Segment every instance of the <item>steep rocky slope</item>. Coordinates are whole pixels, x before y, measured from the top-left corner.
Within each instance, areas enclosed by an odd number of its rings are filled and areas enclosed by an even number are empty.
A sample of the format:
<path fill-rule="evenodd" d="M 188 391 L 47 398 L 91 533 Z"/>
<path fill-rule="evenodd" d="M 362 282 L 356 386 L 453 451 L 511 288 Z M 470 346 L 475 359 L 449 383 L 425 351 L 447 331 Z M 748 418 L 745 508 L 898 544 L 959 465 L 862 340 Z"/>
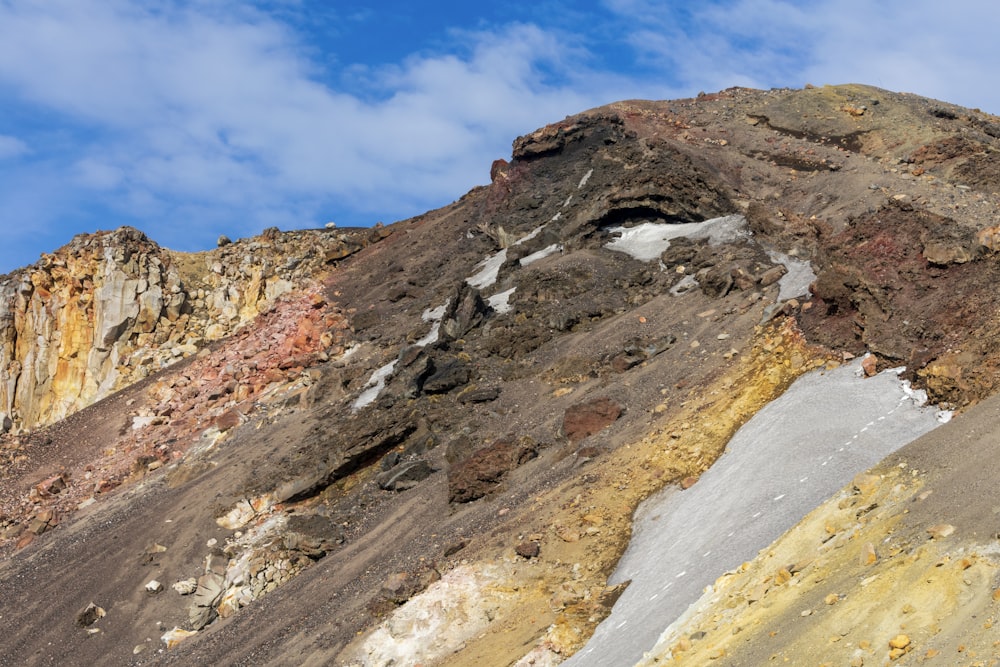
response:
<path fill-rule="evenodd" d="M 275 232 L 193 256 L 166 251 L 131 229 L 84 237 L 3 281 L 3 403 L 9 432 L 2 436 L 0 616 L 9 628 L 0 641 L 4 665 L 110 661 L 119 664 L 509 664 L 558 662 L 580 648 L 622 591 L 606 582 L 629 540 L 632 512 L 641 500 L 669 483 L 689 487 L 719 457 L 735 430 L 804 372 L 872 352 L 867 372 L 905 365 L 904 377 L 945 407 L 964 411 L 946 428 L 963 443 L 998 384 L 997 178 L 989 157 L 1000 145 L 1000 120 L 977 111 L 858 85 L 792 90 L 731 90 L 690 100 L 617 103 L 566 119 L 515 141 L 512 158 L 494 162 L 490 183 L 442 209 L 379 229 Z M 750 611 L 798 609 L 797 587 L 788 585 Z M 762 664 L 765 636 L 750 633 L 736 664 Z M 898 503 L 922 477 L 862 491 Z M 770 566 L 766 554 L 737 574 L 758 586 Z M 865 512 L 865 530 L 886 531 L 896 514 Z M 815 637 L 787 632 L 789 661 Z M 716 625 L 677 636 L 715 637 L 722 611 L 705 611 Z M 848 588 L 847 579 L 837 591 L 863 605 L 870 587 Z M 955 488 L 958 477 L 932 477 L 930 458 L 918 467 L 943 488 Z M 948 456 L 985 456 L 981 449 L 955 445 Z M 893 560 L 903 582 L 918 560 Z M 867 499 L 858 495 L 837 499 L 839 512 Z M 995 568 L 984 541 L 974 561 Z M 703 642 L 716 659 L 737 649 Z"/>

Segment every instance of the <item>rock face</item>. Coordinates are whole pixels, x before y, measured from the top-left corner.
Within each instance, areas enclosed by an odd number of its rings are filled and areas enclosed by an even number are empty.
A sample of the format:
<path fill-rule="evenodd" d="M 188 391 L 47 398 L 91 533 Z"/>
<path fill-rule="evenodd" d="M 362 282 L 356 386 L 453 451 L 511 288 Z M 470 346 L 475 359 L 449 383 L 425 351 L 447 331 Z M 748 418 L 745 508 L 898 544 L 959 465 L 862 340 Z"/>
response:
<path fill-rule="evenodd" d="M 272 306 L 278 297 L 300 287 L 326 261 L 323 248 L 345 248 L 344 235 L 325 232 L 272 233 L 264 238 L 232 244 L 220 244 L 220 250 L 189 256 L 165 250 L 134 229 L 125 229 L 80 236 L 32 266 L 0 279 L 0 425 L 16 432 L 50 424 L 163 367 L 197 352 L 203 345 L 226 336 Z M 352 245 L 361 249 L 371 234 L 366 230 Z"/>
<path fill-rule="evenodd" d="M 694 499 L 737 429 L 808 370 L 826 372 L 864 354 L 862 383 L 900 367 L 908 388 L 959 412 L 946 443 L 861 476 L 786 544 L 743 555 L 737 607 L 713 608 L 668 645 L 702 663 L 764 664 L 783 650 L 790 662 L 823 663 L 819 646 L 839 665 L 913 660 L 965 644 L 983 651 L 997 568 L 995 549 L 975 536 L 992 535 L 990 489 L 997 411 L 966 423 L 1000 388 L 999 174 L 989 155 L 1000 149 L 1000 121 L 983 113 L 858 85 L 793 90 L 733 89 L 688 100 L 620 102 L 567 118 L 516 140 L 510 158 L 493 163 L 490 184 L 437 211 L 382 227 L 266 233 L 195 254 L 174 253 L 129 229 L 83 236 L 0 282 L 0 617 L 32 621 L 5 625 L 0 652 L 10 663 L 464 665 L 557 664 L 581 648 L 621 595 L 656 605 L 655 593 L 607 582 L 630 538 L 632 512 L 649 495 L 675 483 Z M 936 578 L 950 625 L 934 644 Z M 82 629 L 73 621 L 92 602 L 107 613 Z M 774 455 L 769 463 L 779 476 L 790 457 Z M 762 489 L 762 514 L 779 500 Z M 143 586 L 155 577 L 164 590 L 149 595 Z M 770 613 L 783 623 L 771 636 Z"/>

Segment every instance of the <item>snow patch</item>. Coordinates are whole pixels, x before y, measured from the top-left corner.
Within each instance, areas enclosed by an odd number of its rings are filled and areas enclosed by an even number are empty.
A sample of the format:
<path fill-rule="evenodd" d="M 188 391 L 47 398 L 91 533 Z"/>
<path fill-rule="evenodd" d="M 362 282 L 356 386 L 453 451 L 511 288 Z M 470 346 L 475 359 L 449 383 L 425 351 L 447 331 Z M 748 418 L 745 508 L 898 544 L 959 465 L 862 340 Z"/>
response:
<path fill-rule="evenodd" d="M 582 189 L 590 179 L 593 173 L 593 168 L 592 168 L 586 172 L 586 173 L 581 179 L 578 185 L 578 189 Z"/>
<path fill-rule="evenodd" d="M 487 301 L 488 305 L 498 314 L 504 314 L 509 312 L 513 309 L 509 302 L 510 297 L 512 296 L 516 288 L 510 288 L 510 289 L 496 294 L 488 298 Z"/>
<path fill-rule="evenodd" d="M 563 246 L 560 244 L 553 244 L 524 257 L 519 260 L 521 266 L 527 266 L 544 258 L 563 250 Z"/>
<path fill-rule="evenodd" d="M 506 260 L 507 252 L 506 248 L 479 263 L 476 267 L 481 269 L 472 276 L 465 280 L 471 286 L 478 289 L 482 289 L 496 283 L 500 268 Z"/>
<path fill-rule="evenodd" d="M 366 388 L 358 397 L 352 405 L 352 410 L 356 411 L 373 403 L 384 388 L 387 380 L 392 373 L 398 360 L 394 360 L 375 371 L 366 384 Z"/>
<path fill-rule="evenodd" d="M 538 236 L 545 227 L 547 225 L 543 224 L 535 229 L 531 232 L 514 243 L 513 245 L 516 246 L 520 245 Z M 553 220 L 557 219 L 560 215 L 557 213 Z"/>
<path fill-rule="evenodd" d="M 447 302 L 439 307 L 426 309 L 421 316 L 422 321 L 427 322 L 433 322 L 440 321 L 443 317 L 449 303 Z"/>
<path fill-rule="evenodd" d="M 671 240 L 682 236 L 694 239 L 707 239 L 712 246 L 750 236 L 743 215 L 730 215 L 701 222 L 673 224 L 665 223 L 645 223 L 632 227 L 610 227 L 609 232 L 620 236 L 605 245 L 608 249 L 625 253 L 641 261 L 651 261 L 658 258 L 670 245 Z"/>

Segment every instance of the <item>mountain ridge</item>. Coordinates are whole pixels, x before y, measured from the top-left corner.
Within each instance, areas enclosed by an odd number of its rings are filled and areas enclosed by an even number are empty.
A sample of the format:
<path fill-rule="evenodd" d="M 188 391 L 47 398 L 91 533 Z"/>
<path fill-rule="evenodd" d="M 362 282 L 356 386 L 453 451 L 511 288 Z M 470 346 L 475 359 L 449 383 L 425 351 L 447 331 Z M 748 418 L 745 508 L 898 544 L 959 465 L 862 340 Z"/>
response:
<path fill-rule="evenodd" d="M 404 664 L 512 664 L 537 647 L 555 662 L 578 650 L 621 592 L 606 580 L 628 541 L 631 513 L 641 499 L 667 484 L 691 485 L 714 462 L 738 427 L 803 373 L 872 352 L 870 372 L 906 365 L 905 377 L 946 407 L 968 410 L 997 388 L 994 233 L 999 183 L 984 155 L 996 149 L 1000 123 L 981 112 L 859 85 L 791 90 L 732 89 L 690 100 L 616 103 L 563 120 L 515 140 L 511 159 L 493 163 L 491 183 L 436 211 L 374 230 L 273 231 L 199 256 L 171 255 L 198 326 L 167 345 L 176 319 L 125 314 L 106 330 L 130 346 L 165 321 L 158 355 L 189 360 L 163 368 L 48 430 L 11 423 L 3 437 L 3 618 L 31 616 L 65 641 L 55 649 L 25 626 L 0 645 L 10 662 L 40 664 L 59 655 L 147 664 L 181 664 L 207 660 L 232 664 Z M 432 638 L 407 616 L 426 591 L 474 601 Z M 631 230 L 647 230 L 664 247 L 647 261 L 614 247 Z M 674 235 L 682 224 L 697 227 L 734 215 L 737 233 L 724 237 Z M 816 277 L 783 296 L 793 262 L 808 263 Z M 13 277 L 38 276 L 31 299 L 43 300 L 45 261 Z M 64 579 L 75 569 L 99 576 L 69 593 Z M 91 601 L 108 614 L 89 623 L 77 616 Z M 147 290 L 120 290 L 117 312 Z M 192 594 L 182 595 L 169 586 L 194 579 Z M 150 595 L 144 585 L 154 577 L 167 589 Z M 15 327 L 27 306 L 4 315 Z M 200 339 L 175 356 L 184 336 Z"/>

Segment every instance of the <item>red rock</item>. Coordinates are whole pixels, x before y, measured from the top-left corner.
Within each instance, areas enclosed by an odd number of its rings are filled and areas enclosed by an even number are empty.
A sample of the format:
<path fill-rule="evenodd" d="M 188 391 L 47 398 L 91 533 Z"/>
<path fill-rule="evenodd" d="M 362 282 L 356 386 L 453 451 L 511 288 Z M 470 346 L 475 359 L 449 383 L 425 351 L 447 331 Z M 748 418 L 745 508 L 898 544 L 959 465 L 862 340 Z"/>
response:
<path fill-rule="evenodd" d="M 226 431 L 236 427 L 240 424 L 240 414 L 235 410 L 228 410 L 215 418 L 215 426 L 222 431 Z"/>
<path fill-rule="evenodd" d="M 687 490 L 696 484 L 699 478 L 696 476 L 687 476 L 681 480 L 680 485 L 683 490 Z"/>
<path fill-rule="evenodd" d="M 563 423 L 563 432 L 571 442 L 575 443 L 603 429 L 618 419 L 623 411 L 621 406 L 611 398 L 602 397 L 575 405 L 566 410 Z"/>

